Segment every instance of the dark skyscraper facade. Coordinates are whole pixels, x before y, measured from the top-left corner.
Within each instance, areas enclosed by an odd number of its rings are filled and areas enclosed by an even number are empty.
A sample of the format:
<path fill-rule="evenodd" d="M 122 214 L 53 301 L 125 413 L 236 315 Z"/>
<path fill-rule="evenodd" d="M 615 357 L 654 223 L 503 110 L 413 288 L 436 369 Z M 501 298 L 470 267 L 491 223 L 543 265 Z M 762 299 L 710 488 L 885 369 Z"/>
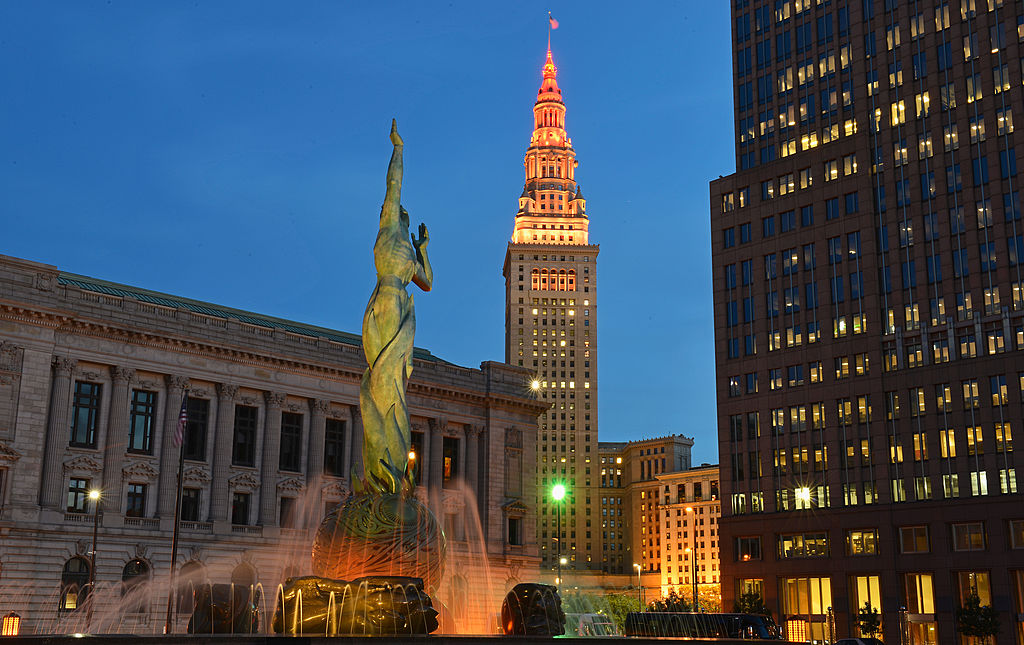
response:
<path fill-rule="evenodd" d="M 897 1 L 893 0 L 733 0 L 732 25 L 737 173 L 710 183 L 720 463 L 723 495 L 720 541 L 724 607 L 746 593 L 759 593 L 792 636 L 818 639 L 859 635 L 858 613 L 866 607 L 879 610 L 884 642 L 937 643 L 966 642 L 956 630 L 955 612 L 973 592 L 999 612 L 1001 642 L 1024 643 L 1024 467 L 1013 433 L 1024 433 L 1024 234 L 1017 156 L 1024 140 L 1013 119 L 1023 120 L 1024 5 L 1008 0 Z"/>

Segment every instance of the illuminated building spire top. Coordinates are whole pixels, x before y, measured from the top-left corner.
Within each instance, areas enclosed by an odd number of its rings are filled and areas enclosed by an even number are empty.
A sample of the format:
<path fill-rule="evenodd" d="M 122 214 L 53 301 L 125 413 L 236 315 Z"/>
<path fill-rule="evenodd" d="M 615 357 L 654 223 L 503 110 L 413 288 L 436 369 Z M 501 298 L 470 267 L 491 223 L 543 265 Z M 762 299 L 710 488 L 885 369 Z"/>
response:
<path fill-rule="evenodd" d="M 512 238 L 514 243 L 526 243 L 572 245 L 588 244 L 588 222 L 585 212 L 585 201 L 578 189 L 575 179 L 576 158 L 572 143 L 565 129 L 565 106 L 557 80 L 557 71 L 549 43 L 542 71 L 542 80 L 534 107 L 534 128 L 524 161 L 525 177 L 524 191 L 519 199 L 519 209 Z"/>

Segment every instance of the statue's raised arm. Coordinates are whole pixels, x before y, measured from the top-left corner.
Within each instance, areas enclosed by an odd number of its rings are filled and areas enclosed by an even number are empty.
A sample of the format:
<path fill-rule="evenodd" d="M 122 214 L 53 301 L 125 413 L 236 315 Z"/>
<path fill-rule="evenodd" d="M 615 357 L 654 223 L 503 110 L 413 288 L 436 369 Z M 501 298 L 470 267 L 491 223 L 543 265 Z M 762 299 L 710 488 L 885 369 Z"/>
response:
<path fill-rule="evenodd" d="M 387 171 L 387 189 L 381 212 L 379 229 L 374 247 L 374 259 L 377 275 L 377 283 L 368 303 L 363 322 L 363 346 L 368 366 L 361 383 L 360 404 L 364 424 L 363 479 L 366 486 L 382 492 L 398 492 L 406 481 L 413 485 L 408 470 L 408 455 L 411 444 L 411 431 L 405 397 L 406 380 L 411 373 L 415 322 L 413 299 L 405 290 L 411 281 L 426 291 L 431 289 L 433 276 L 427 253 L 429 234 L 424 224 L 420 224 L 418 237 L 409 233 L 409 215 L 401 204 L 404 143 L 393 120 L 390 136 L 394 149 Z"/>

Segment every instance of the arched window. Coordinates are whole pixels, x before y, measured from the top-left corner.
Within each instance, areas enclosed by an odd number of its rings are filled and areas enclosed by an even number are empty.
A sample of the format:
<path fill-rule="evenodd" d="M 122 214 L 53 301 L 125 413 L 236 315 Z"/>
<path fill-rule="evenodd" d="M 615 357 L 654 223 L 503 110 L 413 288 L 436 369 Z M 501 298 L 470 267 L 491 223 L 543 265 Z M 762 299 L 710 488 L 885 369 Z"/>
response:
<path fill-rule="evenodd" d="M 74 611 L 85 601 L 89 593 L 89 561 L 83 557 L 77 556 L 68 560 L 64 565 L 61 580 L 61 593 L 59 605 L 59 611 Z"/>
<path fill-rule="evenodd" d="M 566 290 L 566 271 L 562 269 L 559 273 L 559 279 L 558 288 L 562 291 Z"/>
<path fill-rule="evenodd" d="M 531 270 L 531 290 L 539 290 L 540 286 L 540 273 L 539 269 L 535 268 Z"/>
<path fill-rule="evenodd" d="M 245 586 L 247 587 L 256 585 L 257 581 L 257 576 L 255 568 L 248 563 L 242 562 L 237 565 L 232 571 L 231 576 L 231 583 L 237 585 Z"/>
<path fill-rule="evenodd" d="M 150 588 L 148 584 L 151 576 L 150 566 L 143 560 L 137 558 L 127 562 L 122 571 L 122 582 L 121 595 L 126 598 L 123 602 L 124 611 L 131 613 L 147 613 Z"/>
<path fill-rule="evenodd" d="M 177 590 L 177 613 L 190 613 L 194 607 L 194 600 L 196 588 L 207 581 L 206 568 L 199 562 L 193 560 L 183 564 L 177 574 L 175 582 Z"/>
<path fill-rule="evenodd" d="M 540 290 L 548 290 L 548 269 L 541 269 L 541 283 Z"/>
<path fill-rule="evenodd" d="M 575 283 L 575 270 L 569 270 L 568 273 L 567 283 L 567 287 L 569 291 L 575 291 L 576 288 Z"/>

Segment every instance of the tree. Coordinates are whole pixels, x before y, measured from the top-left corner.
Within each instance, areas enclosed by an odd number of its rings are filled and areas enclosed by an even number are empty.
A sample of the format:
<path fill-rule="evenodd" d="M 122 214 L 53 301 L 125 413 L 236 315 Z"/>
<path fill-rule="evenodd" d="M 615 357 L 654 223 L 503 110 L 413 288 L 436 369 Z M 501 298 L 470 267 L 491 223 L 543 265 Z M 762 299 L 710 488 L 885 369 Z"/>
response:
<path fill-rule="evenodd" d="M 682 597 L 676 594 L 675 591 L 670 591 L 669 595 L 665 598 L 655 600 L 648 604 L 646 611 L 663 612 L 688 612 L 692 611 L 692 606 Z"/>
<path fill-rule="evenodd" d="M 770 616 L 771 613 L 760 594 L 756 592 L 750 592 L 741 595 L 736 601 L 734 611 L 738 613 L 746 613 Z"/>
<path fill-rule="evenodd" d="M 956 613 L 958 631 L 965 635 L 980 638 L 983 644 L 988 643 L 989 637 L 996 635 L 999 630 L 998 612 L 990 605 L 981 605 L 979 596 L 976 589 L 972 589 L 970 593 L 964 600 L 963 606 Z"/>
<path fill-rule="evenodd" d="M 610 594 L 603 598 L 607 603 L 607 613 L 621 634 L 624 627 L 627 613 L 641 611 L 639 599 L 632 593 L 618 595 Z"/>
<path fill-rule="evenodd" d="M 861 634 L 870 637 L 874 637 L 881 632 L 881 622 L 880 615 L 877 609 L 873 608 L 869 602 L 865 602 L 864 606 L 860 609 L 858 617 L 858 623 Z"/>

